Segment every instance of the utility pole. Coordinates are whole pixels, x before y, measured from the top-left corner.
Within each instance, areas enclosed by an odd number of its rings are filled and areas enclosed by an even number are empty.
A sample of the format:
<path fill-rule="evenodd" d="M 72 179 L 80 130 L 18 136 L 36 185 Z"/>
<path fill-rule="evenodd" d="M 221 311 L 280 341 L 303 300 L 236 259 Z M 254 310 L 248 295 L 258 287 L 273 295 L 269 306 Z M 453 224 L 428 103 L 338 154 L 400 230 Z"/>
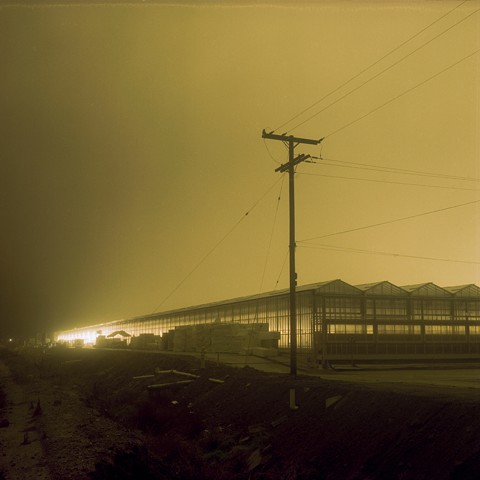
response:
<path fill-rule="evenodd" d="M 288 146 L 289 156 L 289 161 L 276 169 L 276 172 L 284 172 L 288 171 L 289 175 L 289 233 L 290 275 L 290 372 L 292 376 L 297 376 L 297 337 L 296 304 L 296 289 L 297 277 L 295 265 L 295 212 L 294 189 L 294 175 L 295 171 L 294 167 L 306 159 L 310 158 L 310 155 L 299 154 L 296 158 L 294 154 L 295 147 L 300 144 L 318 145 L 323 139 L 315 140 L 296 137 L 284 134 L 279 135 L 272 132 L 268 133 L 264 129 L 262 132 L 262 138 L 282 141 Z"/>

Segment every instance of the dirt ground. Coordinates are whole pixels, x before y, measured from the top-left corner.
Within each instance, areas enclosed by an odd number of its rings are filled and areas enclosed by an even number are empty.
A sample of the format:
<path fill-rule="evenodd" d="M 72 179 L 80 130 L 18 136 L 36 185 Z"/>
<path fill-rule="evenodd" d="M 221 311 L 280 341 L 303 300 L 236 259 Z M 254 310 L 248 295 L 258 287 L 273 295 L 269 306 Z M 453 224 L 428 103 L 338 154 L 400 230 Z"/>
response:
<path fill-rule="evenodd" d="M 51 349 L 44 353 L 40 350 L 14 354 L 3 350 L 0 383 L 5 397 L 0 396 L 0 479 L 78 480 L 83 479 L 238 479 L 265 480 L 276 479 L 341 480 L 406 479 L 467 480 L 480 478 L 480 389 L 403 383 L 353 383 L 352 378 L 337 371 L 320 377 L 301 375 L 294 379 L 284 374 L 261 372 L 249 367 L 235 368 L 210 362 L 202 369 L 198 358 L 140 352 L 76 349 Z M 295 390 L 295 409 L 291 408 L 290 391 Z"/>

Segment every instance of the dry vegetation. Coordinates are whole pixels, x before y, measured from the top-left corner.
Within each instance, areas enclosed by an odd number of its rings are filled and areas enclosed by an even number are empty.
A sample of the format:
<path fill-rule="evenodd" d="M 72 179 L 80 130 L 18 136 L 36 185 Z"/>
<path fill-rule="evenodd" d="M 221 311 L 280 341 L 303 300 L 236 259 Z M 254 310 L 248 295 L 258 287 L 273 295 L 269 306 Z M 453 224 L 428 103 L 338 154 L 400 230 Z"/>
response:
<path fill-rule="evenodd" d="M 40 350 L 4 356 L 17 382 L 21 384 L 35 408 L 39 399 L 41 411 L 34 419 L 52 479 L 249 479 L 253 480 L 288 479 L 433 479 L 466 480 L 480 478 L 480 407 L 474 391 L 412 389 L 399 386 L 394 391 L 384 386 L 367 387 L 300 376 L 295 382 L 298 410 L 289 409 L 289 390 L 293 385 L 289 376 L 262 373 L 247 367 L 239 369 L 210 365 L 200 371 L 197 358 L 134 352 L 57 349 L 43 354 Z M 154 373 L 156 369 L 182 371 L 200 375 L 195 379 L 172 373 L 161 373 L 149 378 L 133 378 Z M 147 385 L 191 379 L 191 382 L 148 391 Z M 210 378 L 222 379 L 224 383 L 212 382 Z"/>

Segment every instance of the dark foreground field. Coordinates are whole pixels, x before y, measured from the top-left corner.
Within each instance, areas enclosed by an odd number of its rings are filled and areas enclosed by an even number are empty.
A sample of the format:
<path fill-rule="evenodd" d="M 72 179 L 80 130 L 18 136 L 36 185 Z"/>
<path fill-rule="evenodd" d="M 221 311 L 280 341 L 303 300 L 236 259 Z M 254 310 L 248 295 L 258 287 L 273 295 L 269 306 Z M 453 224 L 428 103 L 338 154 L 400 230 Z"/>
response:
<path fill-rule="evenodd" d="M 134 352 L 57 349 L 43 353 L 38 350 L 16 354 L 3 350 L 2 357 L 9 370 L 4 369 L 1 380 L 6 400 L 0 404 L 1 479 L 186 479 L 293 479 L 392 479 L 433 479 L 468 480 L 480 477 L 480 390 L 441 389 L 384 385 L 364 386 L 304 376 L 294 381 L 285 375 L 262 373 L 248 367 L 236 369 L 224 366 L 209 365 L 201 371 L 199 360 L 191 357 Z M 200 375 L 196 378 L 176 373 L 159 373 L 146 379 L 134 376 L 154 375 L 155 369 L 180 371 Z M 289 409 L 289 390 L 295 386 L 298 409 Z M 193 381 L 148 391 L 147 386 L 187 380 Z"/>

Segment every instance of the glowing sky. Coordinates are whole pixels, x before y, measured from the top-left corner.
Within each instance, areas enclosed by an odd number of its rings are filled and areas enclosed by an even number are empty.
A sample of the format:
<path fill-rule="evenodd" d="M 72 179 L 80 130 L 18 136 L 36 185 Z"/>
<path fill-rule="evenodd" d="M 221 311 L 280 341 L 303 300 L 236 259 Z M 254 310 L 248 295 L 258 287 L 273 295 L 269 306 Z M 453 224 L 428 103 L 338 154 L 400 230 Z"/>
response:
<path fill-rule="evenodd" d="M 442 286 L 480 282 L 480 202 L 480 182 L 479 141 L 480 27 L 480 2 L 441 1 L 395 2 L 226 2 L 169 4 L 160 2 L 11 2 L 0 7 L 0 77 L 1 287 L 0 336 L 84 325 L 288 287 L 288 262 L 282 270 L 288 247 L 288 182 L 273 170 L 288 157 L 282 143 L 261 139 L 262 128 L 315 139 L 326 137 L 320 147 L 298 147 L 296 151 L 324 158 L 298 167 L 296 176 L 297 268 L 299 285 L 338 278 L 353 284 L 387 280 L 399 285 L 432 281 Z M 309 241 L 304 240 L 463 204 L 467 205 L 398 222 Z M 365 164 L 428 173 L 423 175 L 365 169 Z M 361 169 L 331 165 L 339 161 L 360 163 Z M 393 50 L 391 54 L 341 88 L 336 89 Z M 285 126 L 281 125 L 312 104 L 312 108 Z"/>

